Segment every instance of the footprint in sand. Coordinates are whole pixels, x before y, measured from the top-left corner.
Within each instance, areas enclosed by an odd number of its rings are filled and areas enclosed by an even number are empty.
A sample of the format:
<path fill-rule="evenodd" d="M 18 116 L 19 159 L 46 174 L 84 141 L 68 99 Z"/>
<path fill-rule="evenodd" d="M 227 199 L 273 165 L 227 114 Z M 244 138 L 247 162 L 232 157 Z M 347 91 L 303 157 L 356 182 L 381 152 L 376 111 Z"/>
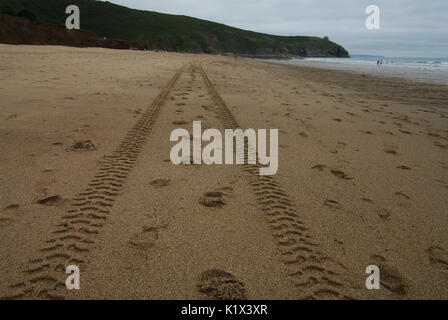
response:
<path fill-rule="evenodd" d="M 5 211 L 18 210 L 20 207 L 20 205 L 16 204 L 13 204 L 9 205 L 4 209 Z"/>
<path fill-rule="evenodd" d="M 328 167 L 325 165 L 318 164 L 311 168 L 313 170 L 317 170 L 321 172 L 326 168 Z"/>
<path fill-rule="evenodd" d="M 145 251 L 149 249 L 154 248 L 159 237 L 157 228 L 150 228 L 144 227 L 142 232 L 138 234 L 134 235 L 134 236 L 130 241 L 129 239 L 129 244 L 133 247 L 139 250 Z"/>
<path fill-rule="evenodd" d="M 337 170 L 331 170 L 331 173 L 335 176 L 341 179 L 348 180 L 353 180 L 354 178 L 347 176 L 344 172 Z"/>
<path fill-rule="evenodd" d="M 347 175 L 342 171 L 336 170 L 331 170 L 330 172 L 336 177 L 346 180 L 352 180 L 355 178 L 350 177 Z M 327 165 L 318 164 L 311 168 L 313 170 L 319 170 L 317 171 L 322 172 L 329 167 L 325 166 Z"/>
<path fill-rule="evenodd" d="M 385 258 L 379 255 L 375 255 L 370 257 L 370 263 L 379 267 L 380 271 L 381 281 L 381 286 L 385 288 L 394 294 L 402 297 L 406 296 L 408 287 L 409 286 L 406 279 L 405 279 L 397 268 L 389 264 Z"/>
<path fill-rule="evenodd" d="M 367 203 L 372 204 L 373 204 L 373 200 L 372 200 L 368 198 L 361 198 L 361 200 Z"/>
<path fill-rule="evenodd" d="M 135 234 L 128 242 L 131 246 L 138 250 L 142 251 L 146 251 L 157 246 L 157 241 L 159 240 L 160 234 L 161 229 L 165 229 L 168 227 L 168 223 L 161 221 L 161 219 L 157 217 L 152 216 L 148 216 L 149 220 L 149 224 L 142 227 L 141 231 Z"/>
<path fill-rule="evenodd" d="M 383 208 L 378 211 L 378 215 L 382 220 L 386 221 L 390 221 L 391 217 L 391 215 L 389 211 Z"/>
<path fill-rule="evenodd" d="M 434 146 L 438 147 L 445 150 L 446 149 L 448 149 L 448 144 L 443 144 L 437 141 L 435 143 L 434 141 Z"/>
<path fill-rule="evenodd" d="M 199 291 L 207 296 L 211 299 L 218 300 L 247 300 L 247 292 L 243 283 L 239 281 L 230 273 L 220 270 L 215 269 L 206 271 L 202 274 L 199 281 L 198 286 Z"/>
<path fill-rule="evenodd" d="M 177 121 L 173 121 L 172 124 L 175 125 L 186 125 L 187 123 L 187 122 L 183 120 L 179 120 Z"/>
<path fill-rule="evenodd" d="M 448 252 L 441 248 L 437 246 L 428 249 L 427 252 L 429 259 L 430 263 L 435 267 L 443 270 L 448 271 Z"/>
<path fill-rule="evenodd" d="M 60 206 L 67 202 L 67 200 L 58 195 L 54 195 L 56 196 L 51 196 L 37 201 L 38 204 L 48 206 Z"/>
<path fill-rule="evenodd" d="M 335 200 L 327 199 L 326 201 L 325 199 L 324 205 L 332 209 L 341 209 L 342 207 L 342 206 L 339 202 Z"/>
<path fill-rule="evenodd" d="M 70 148 L 69 146 L 69 150 L 76 151 L 92 151 L 97 149 L 97 146 L 90 140 L 85 140 L 87 141 L 82 141 L 74 143 Z"/>
<path fill-rule="evenodd" d="M 228 200 L 229 196 L 233 193 L 233 189 L 229 187 L 223 187 L 225 188 L 220 188 L 215 191 L 211 192 L 207 192 L 203 194 L 203 196 L 199 199 L 199 203 L 204 206 L 207 207 L 221 208 L 228 204 Z"/>
<path fill-rule="evenodd" d="M 395 192 L 395 195 L 398 196 L 402 197 L 408 200 L 412 199 L 407 195 L 402 192 Z"/>
<path fill-rule="evenodd" d="M 167 179 L 159 179 L 151 181 L 151 185 L 157 188 L 165 187 L 171 184 L 171 180 Z"/>
<path fill-rule="evenodd" d="M 386 149 L 383 151 L 387 154 L 394 155 L 398 155 L 397 151 L 390 149 Z"/>

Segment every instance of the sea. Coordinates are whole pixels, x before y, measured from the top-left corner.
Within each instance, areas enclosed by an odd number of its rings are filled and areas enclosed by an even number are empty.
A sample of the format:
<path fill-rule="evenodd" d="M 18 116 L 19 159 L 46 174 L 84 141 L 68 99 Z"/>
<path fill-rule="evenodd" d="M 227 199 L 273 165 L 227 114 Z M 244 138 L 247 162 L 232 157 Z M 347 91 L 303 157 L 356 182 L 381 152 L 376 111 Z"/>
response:
<path fill-rule="evenodd" d="M 294 58 L 286 60 L 278 60 L 279 63 L 282 63 L 331 69 L 351 71 L 365 74 L 403 78 L 410 80 L 419 82 L 434 83 L 448 85 L 448 58 L 414 58 L 392 57 L 358 55 L 354 55 L 349 58 Z M 378 65 L 376 61 L 381 60 L 382 64 Z"/>

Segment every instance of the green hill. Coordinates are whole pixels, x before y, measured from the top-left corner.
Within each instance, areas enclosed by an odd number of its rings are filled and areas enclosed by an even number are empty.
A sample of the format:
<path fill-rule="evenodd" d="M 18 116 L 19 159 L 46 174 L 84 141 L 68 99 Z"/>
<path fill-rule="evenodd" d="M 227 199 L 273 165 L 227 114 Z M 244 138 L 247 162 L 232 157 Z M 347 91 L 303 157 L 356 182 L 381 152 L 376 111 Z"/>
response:
<path fill-rule="evenodd" d="M 323 56 L 347 57 L 348 53 L 343 47 L 325 38 L 302 36 L 277 36 L 247 31 L 208 21 L 185 16 L 164 14 L 148 11 L 137 10 L 106 2 L 90 0 L 0 0 L 0 10 L 7 14 L 18 13 L 26 8 L 26 15 L 35 16 L 38 22 L 52 25 L 65 26 L 66 15 L 65 8 L 69 5 L 76 5 L 80 8 L 81 16 L 81 30 L 91 32 L 97 36 L 120 41 L 125 41 L 138 48 L 158 49 L 174 51 L 217 53 L 232 53 L 252 55 L 272 55 Z"/>

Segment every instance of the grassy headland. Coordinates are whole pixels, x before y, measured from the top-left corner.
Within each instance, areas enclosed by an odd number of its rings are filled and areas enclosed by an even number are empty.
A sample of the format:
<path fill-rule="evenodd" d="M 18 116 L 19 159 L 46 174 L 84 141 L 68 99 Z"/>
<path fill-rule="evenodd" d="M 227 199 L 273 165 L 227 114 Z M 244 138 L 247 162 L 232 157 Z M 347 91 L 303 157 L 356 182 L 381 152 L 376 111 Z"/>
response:
<path fill-rule="evenodd" d="M 188 52 L 221 53 L 231 53 L 251 55 L 294 56 L 308 56 L 321 57 L 326 56 L 347 57 L 348 53 L 343 47 L 325 38 L 305 36 L 278 36 L 248 31 L 213 22 L 185 16 L 173 15 L 132 9 L 108 2 L 89 0 L 2 0 L 0 11 L 7 14 L 18 14 L 27 17 L 34 18 L 40 23 L 58 26 L 65 26 L 65 8 L 69 5 L 76 5 L 80 8 L 81 16 L 81 30 L 90 32 L 101 38 L 127 42 L 131 46 L 141 48 Z"/>

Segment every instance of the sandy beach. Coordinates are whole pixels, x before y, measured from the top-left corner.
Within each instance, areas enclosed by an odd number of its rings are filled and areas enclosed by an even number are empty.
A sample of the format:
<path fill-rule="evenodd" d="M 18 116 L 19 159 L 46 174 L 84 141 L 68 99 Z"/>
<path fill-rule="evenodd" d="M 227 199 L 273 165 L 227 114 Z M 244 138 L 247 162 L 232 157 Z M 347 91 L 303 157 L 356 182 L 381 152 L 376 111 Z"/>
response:
<path fill-rule="evenodd" d="M 0 269 L 0 297 L 14 299 L 329 299 L 448 299 L 448 87 L 332 70 L 291 66 L 234 57 L 88 48 L 0 45 Z M 191 131 L 193 121 L 202 121 L 203 128 L 230 128 L 279 129 L 279 170 L 275 176 L 259 176 L 252 165 L 173 165 L 170 160 L 170 133 L 178 127 Z M 369 264 L 381 267 L 381 290 L 367 290 L 365 284 Z M 78 265 L 81 277 L 81 290 L 66 290 L 67 265 Z"/>

